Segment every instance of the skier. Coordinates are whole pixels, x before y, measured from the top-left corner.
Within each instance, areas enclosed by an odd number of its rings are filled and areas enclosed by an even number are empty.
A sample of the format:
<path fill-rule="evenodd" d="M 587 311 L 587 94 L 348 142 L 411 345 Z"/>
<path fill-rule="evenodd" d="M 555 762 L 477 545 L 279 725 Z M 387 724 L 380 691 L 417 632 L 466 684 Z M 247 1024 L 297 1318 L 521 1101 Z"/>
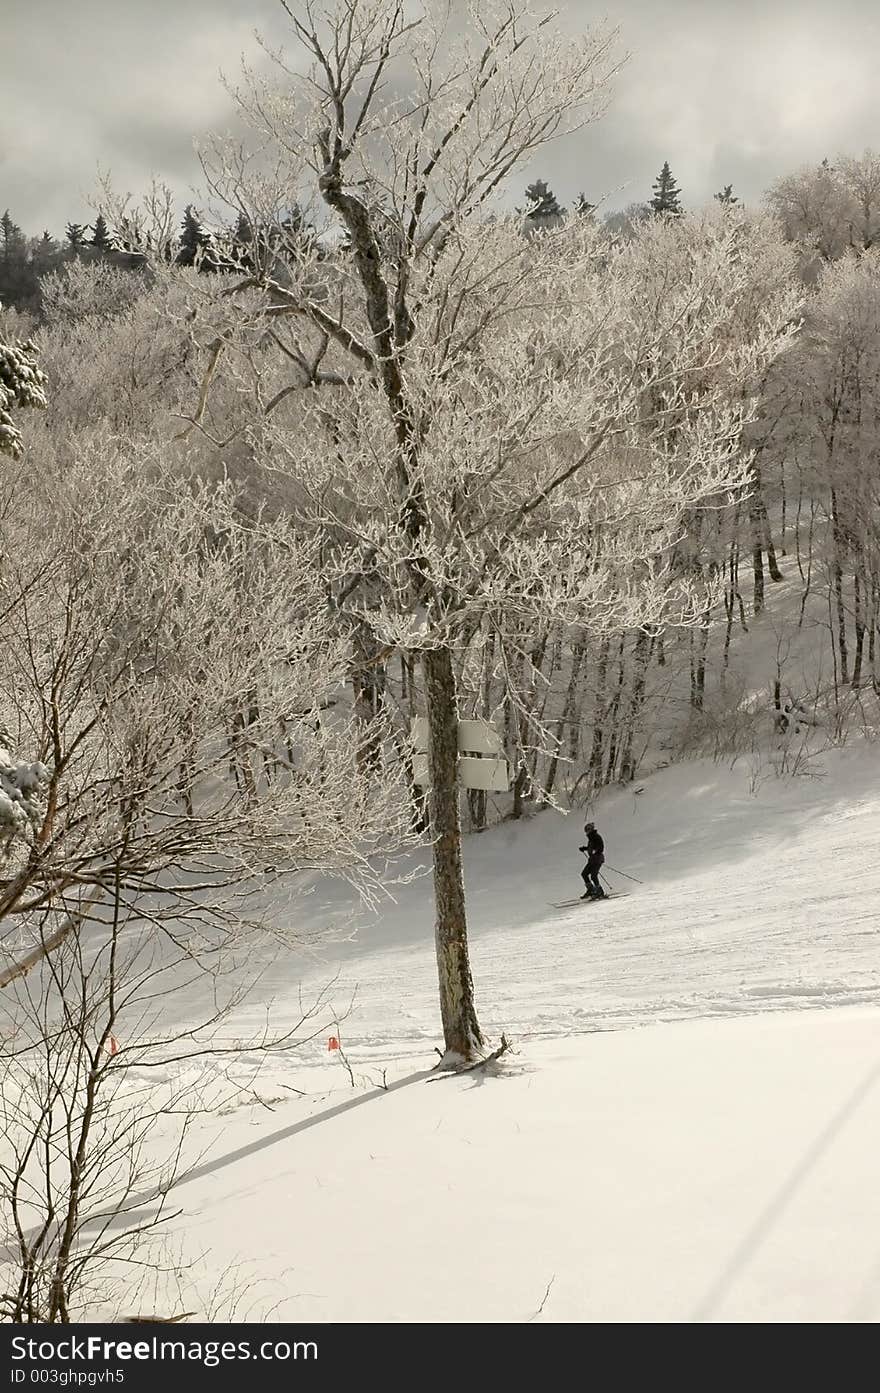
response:
<path fill-rule="evenodd" d="M 599 899 L 607 897 L 599 881 L 599 873 L 604 861 L 604 842 L 593 822 L 587 822 L 584 828 L 587 839 L 586 843 L 578 849 L 587 855 L 587 862 L 581 873 L 585 886 L 585 893 L 581 899 Z"/>

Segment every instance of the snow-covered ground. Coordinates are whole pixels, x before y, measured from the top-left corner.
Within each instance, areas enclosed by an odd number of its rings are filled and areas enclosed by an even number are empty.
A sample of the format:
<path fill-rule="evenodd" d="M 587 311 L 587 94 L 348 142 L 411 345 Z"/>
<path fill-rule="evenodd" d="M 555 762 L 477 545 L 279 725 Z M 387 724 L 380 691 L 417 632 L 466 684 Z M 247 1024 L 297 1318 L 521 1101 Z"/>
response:
<path fill-rule="evenodd" d="M 209 1254 L 204 1293 L 245 1258 L 247 1275 L 265 1279 L 253 1296 L 278 1302 L 277 1319 L 328 1321 L 524 1321 L 880 1320 L 880 1189 L 876 1182 L 880 1130 L 880 1009 L 855 1009 L 694 1022 L 530 1044 L 508 1063 L 502 1076 L 426 1079 L 417 1072 L 395 1089 L 332 1099 L 305 1125 L 263 1113 L 231 1123 L 211 1159 L 179 1193 L 188 1251 Z"/>
<path fill-rule="evenodd" d="M 689 1018 L 880 1001 L 880 751 L 860 745 L 831 752 L 813 764 L 814 775 L 781 780 L 745 759 L 730 766 L 708 762 L 673 766 L 634 786 L 603 795 L 595 815 L 606 840 L 607 862 L 644 883 L 637 884 L 607 870 L 607 879 L 627 898 L 557 911 L 551 905 L 581 894 L 581 817 L 547 811 L 526 822 L 504 824 L 466 840 L 466 871 L 474 973 L 480 1017 L 490 1035 L 505 1030 L 522 1041 Z M 333 982 L 330 992 L 350 1059 L 383 1063 L 429 1050 L 439 1041 L 430 877 L 407 884 L 375 916 L 354 909 L 346 889 L 320 887 L 288 910 L 306 946 L 301 956 L 267 963 L 258 999 L 272 998 L 276 1024 Z M 305 1056 L 325 1063 L 320 1041 Z M 254 1025 L 263 1019 L 261 1006 L 254 1005 Z"/>
<path fill-rule="evenodd" d="M 748 762 L 675 766 L 601 800 L 595 813 L 612 863 L 644 883 L 608 877 L 631 894 L 614 902 L 556 911 L 550 903 L 579 893 L 580 818 L 548 813 L 468 839 L 467 873 L 478 1006 L 487 1033 L 507 1032 L 517 1048 L 494 1072 L 427 1080 L 438 1035 L 429 879 L 407 885 L 372 918 L 324 885 L 292 906 L 304 953 L 266 966 L 259 997 L 273 996 L 272 1023 L 282 1024 L 332 979 L 325 1031 L 304 1050 L 267 1063 L 254 1086 L 256 1103 L 197 1131 L 204 1158 L 176 1193 L 176 1231 L 187 1255 L 207 1254 L 196 1299 L 204 1304 L 238 1262 L 281 1319 L 344 1321 L 713 1320 L 872 1320 L 880 1318 L 880 914 L 880 751 L 861 745 L 826 754 L 810 776 L 780 781 Z M 327 1043 L 335 1012 L 355 1085 Z M 264 1017 L 256 1003 L 229 1026 L 239 1037 Z"/>

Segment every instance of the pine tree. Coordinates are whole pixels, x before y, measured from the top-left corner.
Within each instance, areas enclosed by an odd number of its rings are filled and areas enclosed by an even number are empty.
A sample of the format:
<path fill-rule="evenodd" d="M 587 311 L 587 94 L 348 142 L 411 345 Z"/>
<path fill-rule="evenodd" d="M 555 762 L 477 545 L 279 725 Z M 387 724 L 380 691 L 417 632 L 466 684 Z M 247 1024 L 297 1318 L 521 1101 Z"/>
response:
<path fill-rule="evenodd" d="M 39 239 L 31 243 L 31 265 L 35 274 L 38 278 L 59 267 L 63 259 L 60 246 L 46 229 Z"/>
<path fill-rule="evenodd" d="M 21 456 L 23 448 L 22 438 L 11 415 L 14 408 L 46 407 L 46 377 L 37 364 L 37 350 L 32 342 L 13 339 L 8 342 L 0 338 L 0 453 L 16 459 Z"/>
<path fill-rule="evenodd" d="M 728 184 L 720 191 L 714 195 L 715 200 L 726 206 L 731 206 L 739 202 L 738 198 L 732 192 L 732 185 Z"/>
<path fill-rule="evenodd" d="M 682 211 L 680 200 L 680 192 L 671 173 L 668 161 L 663 164 L 662 169 L 653 186 L 653 196 L 651 200 L 650 207 L 655 214 L 679 215 Z"/>
<path fill-rule="evenodd" d="M 544 180 L 537 180 L 526 188 L 526 216 L 532 219 L 556 217 L 563 217 L 565 210 L 559 204 L 555 196 Z"/>
<path fill-rule="evenodd" d="M 200 272 L 216 272 L 226 263 L 227 259 L 220 247 L 214 234 L 205 228 L 196 209 L 191 205 L 186 205 L 176 259 L 178 265 L 198 268 Z"/>
<path fill-rule="evenodd" d="M 8 262 L 24 255 L 26 243 L 21 228 L 12 220 L 7 208 L 0 219 L 0 236 L 2 236 L 2 256 L 4 261 Z"/>
<path fill-rule="evenodd" d="M 178 254 L 178 262 L 183 265 L 193 265 L 198 255 L 202 242 L 202 229 L 199 217 L 192 205 L 187 205 L 184 212 Z"/>
<path fill-rule="evenodd" d="M 35 271 L 29 261 L 27 241 L 21 229 L 12 219 L 7 209 L 0 218 L 0 303 L 19 310 L 33 310 L 39 297 Z"/>
<path fill-rule="evenodd" d="M 238 244 L 244 245 L 248 245 L 254 241 L 254 230 L 250 219 L 246 213 L 239 211 L 236 222 L 233 234 L 233 241 Z"/>
<path fill-rule="evenodd" d="M 201 263 L 205 247 L 208 239 L 198 214 L 192 205 L 187 205 L 183 219 L 177 261 L 180 266 L 193 266 Z"/>
<path fill-rule="evenodd" d="M 79 252 L 86 242 L 87 226 L 79 223 L 69 222 L 66 228 L 66 237 L 72 251 L 75 253 Z"/>
<path fill-rule="evenodd" d="M 255 267 L 253 252 L 256 240 L 253 226 L 248 216 L 243 211 L 239 211 L 235 225 L 231 232 L 228 245 L 228 258 L 233 266 L 242 270 L 252 271 Z"/>
<path fill-rule="evenodd" d="M 99 213 L 92 229 L 93 235 L 90 241 L 90 245 L 100 252 L 105 253 L 112 249 L 112 241 L 108 226 L 102 214 Z"/>
<path fill-rule="evenodd" d="M 574 210 L 577 215 L 582 216 L 588 216 L 592 215 L 595 209 L 595 205 L 588 201 L 584 193 L 580 192 L 577 197 L 574 204 Z"/>

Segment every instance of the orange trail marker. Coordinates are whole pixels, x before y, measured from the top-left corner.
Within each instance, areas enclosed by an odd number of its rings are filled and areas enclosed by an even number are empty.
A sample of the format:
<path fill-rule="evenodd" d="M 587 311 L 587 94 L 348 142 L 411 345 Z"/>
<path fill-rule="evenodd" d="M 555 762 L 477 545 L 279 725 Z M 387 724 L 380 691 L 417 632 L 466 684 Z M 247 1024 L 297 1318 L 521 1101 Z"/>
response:
<path fill-rule="evenodd" d="M 334 1036 L 330 1036 L 328 1042 L 328 1051 L 332 1051 L 340 1049 L 338 1038 Z"/>

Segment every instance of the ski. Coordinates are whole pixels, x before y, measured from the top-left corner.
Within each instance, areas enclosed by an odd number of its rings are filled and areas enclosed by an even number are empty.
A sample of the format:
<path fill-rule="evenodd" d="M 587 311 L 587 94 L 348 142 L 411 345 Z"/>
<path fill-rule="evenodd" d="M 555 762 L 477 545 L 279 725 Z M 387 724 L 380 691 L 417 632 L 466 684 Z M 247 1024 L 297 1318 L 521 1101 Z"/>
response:
<path fill-rule="evenodd" d="M 558 903 L 550 903 L 550 907 L 559 909 L 567 907 L 574 907 L 582 904 L 584 905 L 602 902 L 597 898 L 583 899 L 581 896 L 576 899 Z M 603 898 L 607 900 L 626 897 L 632 892 L 612 892 L 606 893 Z"/>

